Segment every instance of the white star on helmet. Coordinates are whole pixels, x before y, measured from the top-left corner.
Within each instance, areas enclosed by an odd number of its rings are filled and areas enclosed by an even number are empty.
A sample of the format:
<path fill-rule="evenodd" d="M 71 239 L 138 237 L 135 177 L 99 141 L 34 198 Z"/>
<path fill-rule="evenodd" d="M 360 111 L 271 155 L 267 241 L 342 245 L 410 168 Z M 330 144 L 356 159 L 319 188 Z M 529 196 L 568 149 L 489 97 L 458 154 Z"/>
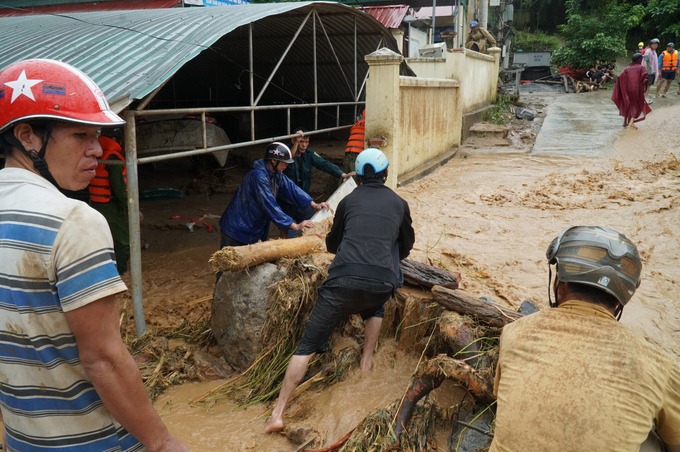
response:
<path fill-rule="evenodd" d="M 31 80 L 27 79 L 24 69 L 16 81 L 10 82 L 6 82 L 5 85 L 13 89 L 12 96 L 10 103 L 13 103 L 19 96 L 24 95 L 35 102 L 35 99 L 31 89 L 33 86 L 43 81 L 44 80 Z"/>

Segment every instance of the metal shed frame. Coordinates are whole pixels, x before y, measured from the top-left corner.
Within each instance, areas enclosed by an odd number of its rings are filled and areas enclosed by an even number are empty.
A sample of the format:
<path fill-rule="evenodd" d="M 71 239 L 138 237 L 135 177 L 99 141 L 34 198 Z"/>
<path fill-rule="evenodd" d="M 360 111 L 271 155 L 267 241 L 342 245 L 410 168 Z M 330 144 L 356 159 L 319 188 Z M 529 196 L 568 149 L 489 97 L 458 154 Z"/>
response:
<path fill-rule="evenodd" d="M 357 43 L 357 21 L 355 16 L 353 29 L 354 51 L 354 63 L 353 86 L 345 73 L 321 18 L 316 7 L 312 6 L 302 21 L 259 93 L 255 97 L 253 65 L 254 61 L 253 42 L 253 23 L 248 23 L 250 105 L 245 106 L 165 109 L 147 110 L 145 108 L 160 90 L 162 85 L 145 97 L 136 109 L 125 110 L 122 114 L 125 121 L 125 162 L 128 178 L 128 216 L 130 235 L 130 256 L 131 288 L 135 325 L 137 336 L 143 335 L 147 329 L 143 306 L 141 247 L 141 231 L 139 217 L 139 194 L 138 165 L 172 159 L 194 156 L 219 151 L 267 143 L 291 138 L 291 109 L 314 108 L 314 129 L 307 134 L 318 134 L 347 129 L 354 124 L 340 125 L 340 106 L 354 106 L 354 116 L 357 116 L 359 106 L 365 103 L 362 99 L 368 75 L 368 71 L 359 86 Z M 279 68 L 298 38 L 301 32 L 311 18 L 312 24 L 313 63 L 314 79 L 314 103 L 272 105 L 258 105 Z M 202 147 L 197 149 L 141 158 L 137 156 L 136 131 L 136 117 L 165 115 L 169 114 L 201 114 Z M 331 49 L 339 70 L 354 100 L 353 102 L 318 102 L 317 50 L 317 23 L 322 31 Z M 219 112 L 250 112 L 250 140 L 221 146 L 208 147 L 207 140 L 206 114 Z M 287 110 L 287 134 L 257 139 L 255 131 L 255 111 Z M 318 113 L 320 107 L 336 107 L 336 126 L 318 130 Z M 382 37 L 375 50 L 383 46 L 387 40 Z M 118 163 L 106 161 L 107 164 Z"/>
<path fill-rule="evenodd" d="M 314 108 L 314 129 L 310 135 L 350 128 L 353 124 L 340 124 L 340 110 L 354 107 L 355 118 L 362 103 L 369 69 L 362 57 L 382 46 L 398 51 L 396 40 L 383 25 L 365 12 L 337 3 L 320 1 L 315 2 L 272 3 L 203 8 L 174 8 L 157 10 L 111 11 L 65 14 L 34 15 L 0 18 L 0 40 L 4 45 L 0 52 L 0 68 L 29 58 L 50 58 L 71 64 L 90 76 L 104 92 L 114 111 L 121 112 L 125 121 L 125 163 L 128 174 L 128 197 L 131 262 L 131 290 L 137 336 L 147 331 L 143 305 L 139 207 L 138 165 L 265 143 L 291 137 L 291 109 Z M 226 106 L 161 109 L 146 109 L 151 102 L 162 103 L 163 88 L 188 63 L 208 49 L 227 59 L 230 71 L 235 67 L 249 74 L 249 92 L 216 100 Z M 202 146 L 189 151 L 168 150 L 168 154 L 140 158 L 137 154 L 136 117 L 171 114 L 196 114 L 201 113 Z M 206 113 L 250 112 L 250 140 L 222 146 L 208 147 Z M 256 136 L 255 111 L 285 110 L 287 115 L 286 134 L 268 137 Z M 292 58 L 290 66 L 312 68 L 313 74 L 303 73 L 292 84 L 303 91 L 313 83 L 313 93 L 292 94 L 273 82 L 287 56 Z M 335 126 L 319 129 L 319 109 L 335 107 Z M 253 25 L 260 21 L 267 25 L 257 38 L 268 44 L 258 49 L 260 60 L 254 52 Z M 237 30 L 236 44 L 223 53 L 216 43 Z M 311 25 L 311 51 L 306 47 L 309 43 L 298 38 Z M 247 49 L 248 69 L 227 57 L 226 53 L 235 52 L 239 61 L 245 61 Z M 415 75 L 405 64 L 401 67 L 403 75 Z M 283 51 L 282 39 L 292 36 Z M 319 44 L 324 52 L 317 57 Z M 281 31 L 277 37 L 270 30 Z M 197 94 L 194 100 L 203 101 Z M 255 86 L 263 82 L 257 92 Z M 343 101 L 333 102 L 334 97 Z"/>

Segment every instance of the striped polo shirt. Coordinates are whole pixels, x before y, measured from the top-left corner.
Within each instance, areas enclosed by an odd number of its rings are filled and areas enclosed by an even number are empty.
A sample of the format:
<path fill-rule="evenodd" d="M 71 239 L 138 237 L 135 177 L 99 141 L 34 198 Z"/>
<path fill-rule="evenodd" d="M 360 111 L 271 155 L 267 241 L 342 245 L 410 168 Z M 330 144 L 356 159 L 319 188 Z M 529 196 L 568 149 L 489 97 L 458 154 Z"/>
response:
<path fill-rule="evenodd" d="M 64 313 L 84 306 L 99 299 L 127 290 L 116 270 L 112 239 L 106 221 L 103 216 L 82 202 L 67 198 L 43 178 L 25 169 L 4 168 L 0 172 L 0 407 L 7 435 L 8 450 L 25 452 L 58 451 L 144 451 L 144 447 L 114 419 L 99 397 L 79 358 L 77 345 Z"/>

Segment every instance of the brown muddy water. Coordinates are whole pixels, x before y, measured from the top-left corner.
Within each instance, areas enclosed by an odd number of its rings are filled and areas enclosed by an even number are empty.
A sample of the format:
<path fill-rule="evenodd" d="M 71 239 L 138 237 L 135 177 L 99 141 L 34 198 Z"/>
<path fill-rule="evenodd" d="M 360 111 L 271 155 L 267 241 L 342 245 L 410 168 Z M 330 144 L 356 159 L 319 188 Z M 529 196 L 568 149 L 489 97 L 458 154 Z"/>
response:
<path fill-rule="evenodd" d="M 564 228 L 573 225 L 602 225 L 624 233 L 638 245 L 643 259 L 642 285 L 624 311 L 622 321 L 654 344 L 680 359 L 680 243 L 678 239 L 680 220 L 680 162 L 675 158 L 680 152 L 677 136 L 680 106 L 670 101 L 654 105 L 655 113 L 640 125 L 640 131 L 622 130 L 615 117 L 588 127 L 586 133 L 571 133 L 569 128 L 545 129 L 540 133 L 558 134 L 564 148 L 574 141 L 579 155 L 553 148 L 541 154 L 509 153 L 496 154 L 484 149 L 469 149 L 427 177 L 397 191 L 410 203 L 417 240 L 411 258 L 458 271 L 463 275 L 462 288 L 475 296 L 486 296 L 515 309 L 525 298 L 547 309 L 548 272 L 544 253 L 551 240 Z M 397 350 L 389 340 L 377 351 L 375 369 L 366 375 L 356 370 L 344 381 L 323 390 L 309 390 L 294 402 L 284 418 L 289 428 L 310 426 L 326 446 L 340 439 L 372 411 L 402 397 L 419 358 Z M 172 387 L 154 403 L 170 430 L 194 451 L 293 451 L 297 447 L 282 435 L 264 435 L 263 431 L 269 405 L 258 405 L 242 411 L 227 401 L 211 407 L 189 407 L 186 402 L 221 383 L 213 382 Z M 447 383 L 434 394 L 442 405 L 457 403 L 457 389 Z M 157 284 L 150 288 L 161 299 L 169 289 Z M 195 274 L 208 289 L 212 275 Z M 606 129 L 606 140 L 599 142 L 596 128 Z M 595 108 L 611 108 L 603 95 Z M 569 118 L 552 118 L 552 123 L 560 124 Z M 446 451 L 443 433 L 437 442 Z M 570 103 L 585 95 L 573 95 Z M 169 277 L 162 271 L 156 279 Z M 593 141 L 584 147 L 585 138 Z"/>
<path fill-rule="evenodd" d="M 407 388 L 418 361 L 418 357 L 405 355 L 388 342 L 376 355 L 372 372 L 366 373 L 355 370 L 343 381 L 323 390 L 307 391 L 294 401 L 285 418 L 287 430 L 310 427 L 325 446 L 333 444 L 354 428 L 369 412 L 387 405 L 402 396 Z M 284 435 L 263 433 L 270 407 L 260 404 L 242 410 L 226 399 L 209 408 L 200 404 L 193 407 L 189 406 L 189 401 L 219 385 L 218 382 L 187 384 L 170 389 L 155 401 L 155 407 L 172 433 L 195 451 L 294 451 L 297 447 Z"/>

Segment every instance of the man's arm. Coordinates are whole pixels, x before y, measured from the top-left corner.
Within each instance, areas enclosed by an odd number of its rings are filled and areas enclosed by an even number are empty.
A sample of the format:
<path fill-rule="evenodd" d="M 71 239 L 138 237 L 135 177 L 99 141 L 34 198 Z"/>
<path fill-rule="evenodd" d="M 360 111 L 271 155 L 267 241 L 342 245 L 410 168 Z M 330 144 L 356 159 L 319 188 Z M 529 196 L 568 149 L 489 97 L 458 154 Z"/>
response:
<path fill-rule="evenodd" d="M 342 239 L 344 231 L 345 201 L 346 197 L 340 201 L 340 202 L 336 210 L 331 230 L 326 237 L 326 243 L 327 251 L 331 253 L 336 254 Z"/>
<path fill-rule="evenodd" d="M 109 173 L 109 179 L 112 196 L 114 196 L 127 209 L 127 189 L 123 173 L 124 166 L 116 165 L 108 165 L 106 168 Z M 113 156 L 109 160 L 119 160 L 117 157 Z"/>
<path fill-rule="evenodd" d="M 123 342 L 120 336 L 118 324 L 118 310 L 115 296 L 111 295 L 65 313 L 66 319 L 75 337 L 81 361 L 97 392 L 112 415 L 126 430 L 141 442 L 150 452 L 161 451 L 187 451 L 189 449 L 171 435 L 148 399 L 138 368 Z"/>
<path fill-rule="evenodd" d="M 337 178 L 341 178 L 344 174 L 342 170 L 337 166 L 331 162 L 325 159 L 312 150 L 307 150 L 312 152 L 312 162 L 313 166 L 320 170 L 325 172 Z"/>
<path fill-rule="evenodd" d="M 265 175 L 261 177 L 257 177 L 253 183 L 258 184 L 255 190 L 258 202 L 272 222 L 280 229 L 286 229 L 291 228 L 295 221 L 289 216 L 284 213 L 278 204 L 268 185 L 268 181 Z M 297 189 L 297 186 L 284 175 L 280 178 Z M 284 191 L 280 190 L 279 194 L 289 199 L 291 199 L 289 195 Z"/>
<path fill-rule="evenodd" d="M 305 191 L 300 188 L 287 177 L 280 178 L 279 195 L 282 195 L 293 203 L 299 207 L 303 207 L 313 204 L 313 199 Z"/>
<path fill-rule="evenodd" d="M 403 201 L 405 209 L 404 210 L 404 215 L 399 230 L 399 235 L 398 239 L 399 247 L 399 256 L 400 260 L 407 258 L 414 245 L 415 239 L 415 234 L 412 225 L 412 220 L 410 214 L 410 209 L 407 202 Z"/>
<path fill-rule="evenodd" d="M 492 48 L 496 46 L 496 41 L 490 33 L 485 29 L 480 27 L 480 29 L 483 34 Z"/>

